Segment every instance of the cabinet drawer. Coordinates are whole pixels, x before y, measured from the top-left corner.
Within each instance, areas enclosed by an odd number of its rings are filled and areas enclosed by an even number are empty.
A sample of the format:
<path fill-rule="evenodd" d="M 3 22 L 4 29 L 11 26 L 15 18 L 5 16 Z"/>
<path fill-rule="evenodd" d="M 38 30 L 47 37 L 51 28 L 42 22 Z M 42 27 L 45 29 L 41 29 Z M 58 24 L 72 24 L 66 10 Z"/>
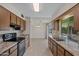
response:
<path fill-rule="evenodd" d="M 16 14 L 15 16 L 12 12 L 11 15 L 11 22 L 10 20 L 11 24 L 16 24 Z"/>
<path fill-rule="evenodd" d="M 10 49 L 10 53 L 11 53 L 15 50 L 17 50 L 17 45 L 15 46 Z"/>
<path fill-rule="evenodd" d="M 17 18 L 17 25 L 20 25 L 21 24 L 21 20 L 18 16 Z"/>
<path fill-rule="evenodd" d="M 0 6 L 0 29 L 3 28 L 8 28 L 10 24 L 10 12 L 6 9 L 4 7 Z"/>

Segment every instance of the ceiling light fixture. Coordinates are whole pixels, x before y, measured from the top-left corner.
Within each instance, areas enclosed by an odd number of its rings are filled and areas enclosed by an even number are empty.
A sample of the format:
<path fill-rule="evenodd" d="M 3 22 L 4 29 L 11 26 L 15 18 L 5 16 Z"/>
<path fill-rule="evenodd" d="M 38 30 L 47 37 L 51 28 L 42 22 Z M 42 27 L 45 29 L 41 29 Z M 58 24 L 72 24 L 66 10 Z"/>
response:
<path fill-rule="evenodd" d="M 35 12 L 39 12 L 39 3 L 33 3 L 33 7 Z"/>

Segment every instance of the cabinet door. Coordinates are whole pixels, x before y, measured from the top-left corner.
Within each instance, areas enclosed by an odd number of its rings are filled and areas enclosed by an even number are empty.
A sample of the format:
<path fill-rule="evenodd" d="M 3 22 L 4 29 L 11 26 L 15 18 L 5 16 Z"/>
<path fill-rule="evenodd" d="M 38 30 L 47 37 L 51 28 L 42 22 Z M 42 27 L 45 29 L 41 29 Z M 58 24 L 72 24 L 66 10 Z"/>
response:
<path fill-rule="evenodd" d="M 2 53 L 0 56 L 9 56 L 9 51 L 5 51 L 7 52 Z"/>
<path fill-rule="evenodd" d="M 54 56 L 58 55 L 57 54 L 57 45 L 53 40 L 53 38 L 52 40 L 49 36 L 48 39 L 49 43 L 48 41 L 49 48 Z"/>
<path fill-rule="evenodd" d="M 53 26 L 54 24 L 54 30 L 59 30 L 59 20 L 55 20 Z"/>
<path fill-rule="evenodd" d="M 56 42 L 52 40 L 52 44 L 53 54 L 55 56 L 57 56 L 57 46 Z"/>
<path fill-rule="evenodd" d="M 10 56 L 17 56 L 17 45 L 16 45 L 10 49 Z"/>
<path fill-rule="evenodd" d="M 17 49 L 11 54 L 9 55 L 11 56 L 17 56 Z"/>
<path fill-rule="evenodd" d="M 26 26 L 25 28 L 25 21 L 21 19 L 21 30 L 25 30 Z"/>
<path fill-rule="evenodd" d="M 12 12 L 11 15 L 11 22 L 10 20 L 11 24 L 16 24 L 16 14 L 15 16 Z"/>
<path fill-rule="evenodd" d="M 24 30 L 26 30 L 26 22 L 27 21 L 23 20 L 23 25 L 24 23 L 23 27 L 24 25 Z"/>
<path fill-rule="evenodd" d="M 79 31 L 79 3 L 77 6 L 76 5 L 74 9 L 73 9 L 74 21 L 74 29 Z"/>
<path fill-rule="evenodd" d="M 57 47 L 54 45 L 52 45 L 53 55 L 56 56 L 57 56 Z"/>
<path fill-rule="evenodd" d="M 48 46 L 50 50 L 51 45 L 50 42 L 51 44 L 50 39 L 49 37 L 48 40 Z"/>
<path fill-rule="evenodd" d="M 0 7 L 0 28 L 6 28 L 10 26 L 10 12 L 1 6 Z"/>
<path fill-rule="evenodd" d="M 20 25 L 21 24 L 21 20 L 18 16 L 17 18 L 17 25 Z"/>
<path fill-rule="evenodd" d="M 52 47 L 51 39 L 52 38 L 48 37 L 48 46 L 51 51 Z"/>
<path fill-rule="evenodd" d="M 60 46 L 58 44 L 57 48 L 58 48 L 57 52 L 58 56 L 64 56 L 64 49 Z"/>
<path fill-rule="evenodd" d="M 21 18 L 21 30 L 23 30 L 23 20 Z"/>
<path fill-rule="evenodd" d="M 72 54 L 65 50 L 65 56 L 74 56 Z"/>

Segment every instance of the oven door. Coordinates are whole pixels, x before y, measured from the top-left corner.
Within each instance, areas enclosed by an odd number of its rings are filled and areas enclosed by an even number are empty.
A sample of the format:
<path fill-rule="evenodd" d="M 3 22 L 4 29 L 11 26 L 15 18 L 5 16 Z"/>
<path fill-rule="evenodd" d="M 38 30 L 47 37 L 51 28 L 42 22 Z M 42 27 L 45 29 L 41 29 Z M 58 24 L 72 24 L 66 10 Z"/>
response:
<path fill-rule="evenodd" d="M 22 41 L 18 43 L 18 54 L 19 56 L 23 56 L 23 55 L 25 51 L 25 40 L 22 40 Z"/>

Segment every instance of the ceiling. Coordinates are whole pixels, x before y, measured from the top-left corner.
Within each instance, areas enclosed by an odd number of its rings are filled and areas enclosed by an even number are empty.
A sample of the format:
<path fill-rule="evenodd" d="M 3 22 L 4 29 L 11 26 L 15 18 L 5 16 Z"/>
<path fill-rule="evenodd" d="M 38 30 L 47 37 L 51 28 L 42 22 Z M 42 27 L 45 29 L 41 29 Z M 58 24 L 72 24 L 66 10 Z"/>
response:
<path fill-rule="evenodd" d="M 33 8 L 32 3 L 13 3 L 12 5 L 21 12 L 24 16 L 29 17 L 50 17 L 54 15 L 64 4 L 65 3 L 40 3 L 40 7 L 38 8 L 40 8 L 40 12 L 34 12 Z"/>

